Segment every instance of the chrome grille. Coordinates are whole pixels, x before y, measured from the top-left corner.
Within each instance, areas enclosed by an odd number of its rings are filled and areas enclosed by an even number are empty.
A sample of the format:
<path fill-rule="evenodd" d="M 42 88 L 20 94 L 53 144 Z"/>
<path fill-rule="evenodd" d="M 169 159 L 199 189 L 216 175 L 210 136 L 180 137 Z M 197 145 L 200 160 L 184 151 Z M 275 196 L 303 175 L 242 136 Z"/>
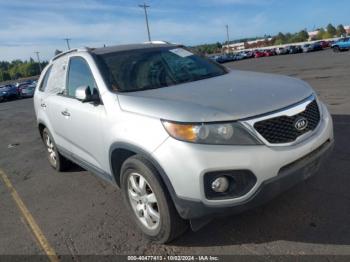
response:
<path fill-rule="evenodd" d="M 295 115 L 291 116 L 280 116 L 260 121 L 254 123 L 254 127 L 268 142 L 273 144 L 282 143 L 290 143 L 296 140 L 300 136 L 306 133 L 306 132 L 314 130 L 317 126 L 320 120 L 320 114 L 317 102 L 314 100 L 309 104 L 307 105 L 304 111 Z M 308 123 L 306 127 L 302 130 L 298 130 L 295 126 L 296 121 L 301 118 L 305 118 Z"/>

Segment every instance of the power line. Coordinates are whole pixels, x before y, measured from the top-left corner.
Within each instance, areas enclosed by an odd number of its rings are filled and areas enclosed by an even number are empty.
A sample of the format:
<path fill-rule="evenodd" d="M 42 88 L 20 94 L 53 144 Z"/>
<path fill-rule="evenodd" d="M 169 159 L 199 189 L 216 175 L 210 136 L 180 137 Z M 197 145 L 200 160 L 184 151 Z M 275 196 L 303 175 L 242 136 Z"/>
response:
<path fill-rule="evenodd" d="M 144 9 L 146 24 L 147 28 L 148 38 L 149 42 L 151 42 L 151 38 L 149 26 L 148 17 L 147 8 L 151 7 L 150 6 L 145 4 L 145 3 L 142 5 L 137 5 L 140 7 Z"/>
<path fill-rule="evenodd" d="M 69 41 L 72 39 L 68 38 L 64 38 L 64 39 L 66 42 L 68 50 L 70 50 L 70 48 Z"/>
<path fill-rule="evenodd" d="M 39 53 L 37 50 L 36 52 L 33 52 L 36 54 L 39 66 L 40 73 L 41 73 L 42 69 L 40 60 Z"/>

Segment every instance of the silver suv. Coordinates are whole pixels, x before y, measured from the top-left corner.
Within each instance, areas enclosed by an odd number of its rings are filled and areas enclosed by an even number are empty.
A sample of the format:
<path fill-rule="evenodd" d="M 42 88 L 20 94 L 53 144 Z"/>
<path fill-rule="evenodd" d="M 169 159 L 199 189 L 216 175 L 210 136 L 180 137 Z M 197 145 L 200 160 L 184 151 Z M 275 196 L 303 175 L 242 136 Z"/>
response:
<path fill-rule="evenodd" d="M 127 208 L 141 230 L 154 241 L 162 243 L 167 242 L 184 232 L 189 224 L 196 229 L 209 218 L 220 213 L 237 213 L 261 204 L 316 172 L 320 164 L 333 145 L 333 130 L 331 117 L 325 105 L 319 100 L 310 86 L 303 81 L 283 76 L 234 70 L 230 70 L 179 45 L 147 43 L 149 44 L 126 45 L 92 49 L 76 49 L 54 57 L 41 75 L 34 98 L 34 102 L 39 131 L 47 148 L 49 163 L 58 171 L 66 170 L 71 160 L 104 179 L 121 187 Z"/>

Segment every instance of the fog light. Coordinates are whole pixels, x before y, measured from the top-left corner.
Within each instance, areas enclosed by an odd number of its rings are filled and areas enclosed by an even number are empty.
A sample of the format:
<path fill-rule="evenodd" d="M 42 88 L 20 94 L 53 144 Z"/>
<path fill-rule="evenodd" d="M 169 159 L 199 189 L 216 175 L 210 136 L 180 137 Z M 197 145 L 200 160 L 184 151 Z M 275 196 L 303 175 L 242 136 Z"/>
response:
<path fill-rule="evenodd" d="M 216 192 L 221 193 L 226 192 L 229 187 L 229 179 L 224 176 L 222 176 L 217 178 L 212 182 L 211 186 L 212 190 Z"/>

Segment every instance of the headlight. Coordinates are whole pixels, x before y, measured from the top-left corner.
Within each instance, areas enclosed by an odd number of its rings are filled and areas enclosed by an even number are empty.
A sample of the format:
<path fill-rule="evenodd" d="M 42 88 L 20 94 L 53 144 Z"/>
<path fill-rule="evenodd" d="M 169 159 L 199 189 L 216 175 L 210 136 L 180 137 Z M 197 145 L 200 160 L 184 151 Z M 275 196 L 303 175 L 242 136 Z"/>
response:
<path fill-rule="evenodd" d="M 209 144 L 232 145 L 255 145 L 262 143 L 253 136 L 240 124 L 236 122 L 226 123 L 217 123 L 213 124 L 209 123 L 195 123 L 191 124 L 179 123 L 167 121 L 162 121 L 163 125 L 169 134 L 171 136 L 176 139 L 184 141 L 202 144 Z"/>

